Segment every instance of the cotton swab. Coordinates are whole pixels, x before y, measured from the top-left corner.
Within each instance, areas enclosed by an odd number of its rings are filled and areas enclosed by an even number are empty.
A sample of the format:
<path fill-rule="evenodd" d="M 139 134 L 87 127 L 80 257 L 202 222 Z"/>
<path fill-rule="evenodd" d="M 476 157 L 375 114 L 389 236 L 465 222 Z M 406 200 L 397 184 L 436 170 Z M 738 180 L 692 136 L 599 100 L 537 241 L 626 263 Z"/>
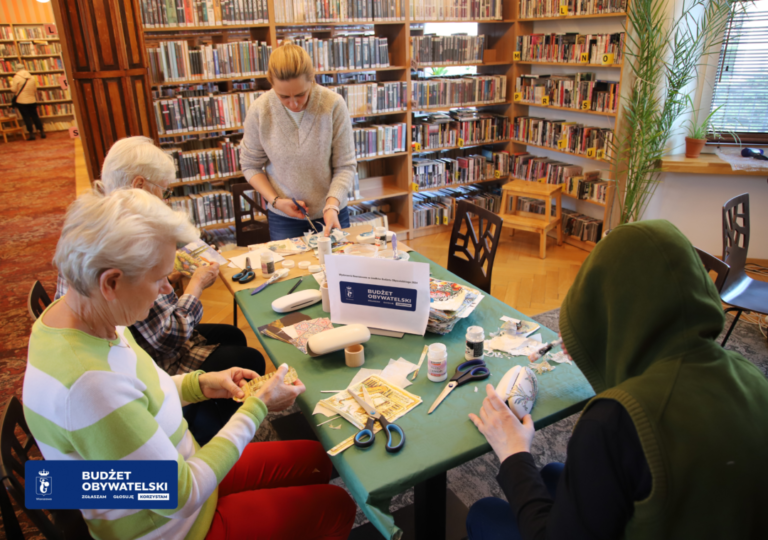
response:
<path fill-rule="evenodd" d="M 562 337 L 556 340 L 547 344 L 541 348 L 536 352 L 528 356 L 529 362 L 535 362 L 547 353 L 553 348 L 562 345 Z"/>

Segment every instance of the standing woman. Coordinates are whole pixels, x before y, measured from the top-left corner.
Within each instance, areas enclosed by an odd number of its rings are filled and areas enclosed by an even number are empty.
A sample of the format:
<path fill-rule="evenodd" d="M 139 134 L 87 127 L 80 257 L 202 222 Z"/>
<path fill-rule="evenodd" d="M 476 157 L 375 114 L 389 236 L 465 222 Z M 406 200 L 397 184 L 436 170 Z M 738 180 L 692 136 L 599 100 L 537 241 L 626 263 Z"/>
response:
<path fill-rule="evenodd" d="M 42 139 L 46 138 L 43 128 L 42 122 L 38 114 L 36 102 L 37 80 L 25 69 L 21 69 L 16 73 L 11 82 L 11 89 L 16 98 L 16 107 L 21 114 L 27 128 L 29 135 L 29 140 L 35 140 L 33 125 L 39 130 Z"/>
<path fill-rule="evenodd" d="M 292 200 L 304 208 L 319 230 L 324 224 L 327 237 L 332 228 L 350 227 L 346 198 L 356 170 L 353 134 L 348 110 L 342 96 L 315 83 L 312 61 L 305 50 L 287 40 L 271 54 L 267 77 L 273 88 L 254 102 L 248 111 L 242 145 L 241 167 L 248 182 L 269 203 L 267 211 L 271 240 L 279 240 L 300 236 L 310 228 L 301 211 Z"/>

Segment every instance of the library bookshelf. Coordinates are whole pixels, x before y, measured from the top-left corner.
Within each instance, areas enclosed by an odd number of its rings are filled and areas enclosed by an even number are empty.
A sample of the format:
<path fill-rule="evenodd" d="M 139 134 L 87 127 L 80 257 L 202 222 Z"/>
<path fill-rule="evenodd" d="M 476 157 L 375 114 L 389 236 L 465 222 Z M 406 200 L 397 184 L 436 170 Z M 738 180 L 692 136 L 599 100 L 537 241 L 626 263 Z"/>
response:
<path fill-rule="evenodd" d="M 533 32 L 533 22 L 554 20 L 550 18 L 519 19 L 519 0 L 501 0 L 497 3 L 498 15 L 496 19 L 454 19 L 416 16 L 422 13 L 406 0 L 392 0 L 400 17 L 395 20 L 340 20 L 284 22 L 291 14 L 285 7 L 293 0 L 266 0 L 267 21 L 256 24 L 211 24 L 166 26 L 147 24 L 143 26 L 143 36 L 147 49 L 157 49 L 161 42 L 183 42 L 190 50 L 242 41 L 261 42 L 275 49 L 285 37 L 308 36 L 322 40 L 348 36 L 370 35 L 387 40 L 389 65 L 385 67 L 318 71 L 318 75 L 338 75 L 352 73 L 368 73 L 366 82 L 404 82 L 409 94 L 405 109 L 377 113 L 349 115 L 353 121 L 365 117 L 372 124 L 406 123 L 406 151 L 357 159 L 370 172 L 360 176 L 359 197 L 349 199 L 349 204 L 376 202 L 389 208 L 387 213 L 390 229 L 411 239 L 451 228 L 452 223 L 415 227 L 414 193 L 435 191 L 442 188 L 414 189 L 412 159 L 421 154 L 453 149 L 457 147 L 441 147 L 417 152 L 411 137 L 416 114 L 442 112 L 463 107 L 475 107 L 481 111 L 505 116 L 512 123 L 516 116 L 526 115 L 534 106 L 515 102 L 513 98 L 515 79 L 519 74 L 529 73 L 533 64 L 513 61 L 517 35 Z M 453 67 L 473 66 L 479 76 L 506 76 L 506 94 L 498 102 L 476 104 L 468 103 L 431 107 L 419 106 L 411 100 L 411 84 L 422 70 L 435 67 Z M 412 60 L 412 38 L 424 35 L 426 23 L 452 23 L 477 22 L 477 35 L 485 35 L 485 49 L 482 62 L 442 64 L 416 63 Z M 227 75 L 220 78 L 179 81 L 152 80 L 153 101 L 164 99 L 163 93 L 176 87 L 214 83 L 221 95 L 270 89 L 265 73 Z M 238 124 L 227 130 L 217 129 L 185 132 L 183 136 L 212 135 L 205 144 L 214 147 L 217 139 L 225 137 L 236 143 L 242 134 L 242 125 Z M 508 138 L 491 142 L 468 145 L 477 148 L 477 154 L 484 145 L 496 152 L 520 152 L 530 146 Z M 511 178 L 505 174 L 475 182 L 444 186 L 480 185 L 499 186 Z M 185 142 L 177 137 L 160 135 L 165 146 L 176 145 L 185 153 L 196 148 L 194 141 L 186 151 Z M 613 13 L 560 17 L 556 20 L 614 18 L 626 15 Z M 207 182 L 215 183 L 246 181 L 239 171 Z M 147 9 L 159 0 L 141 0 L 144 22 L 148 22 Z M 172 185 L 181 188 L 206 183 L 198 180 Z M 307 1 L 302 4 L 312 9 L 323 4 Z M 614 70 L 622 68 L 599 65 L 599 70 Z M 600 113 L 615 122 L 616 113 Z M 607 221 L 611 203 L 603 205 Z M 247 90 L 238 89 L 237 84 L 250 84 Z M 578 247 L 590 249 L 589 245 L 580 242 Z M 210 13 L 202 20 L 209 21 Z M 213 5 L 219 2 L 207 0 Z"/>
<path fill-rule="evenodd" d="M 19 115 L 11 107 L 12 92 L 10 88 L 10 82 L 18 69 L 25 68 L 34 76 L 38 76 L 38 92 L 37 96 L 38 112 L 46 131 L 63 131 L 74 125 L 74 107 L 66 77 L 59 39 L 55 24 L 10 24 L 2 23 L 0 27 L 0 37 L 11 39 L 0 39 L 0 61 L 6 61 L 13 71 L 0 73 L 0 116 Z M 45 64 L 58 58 L 56 68 Z M 64 85 L 59 80 L 60 76 L 64 76 Z M 36 65 L 46 69 L 35 69 Z M 40 79 L 47 83 L 42 85 Z"/>

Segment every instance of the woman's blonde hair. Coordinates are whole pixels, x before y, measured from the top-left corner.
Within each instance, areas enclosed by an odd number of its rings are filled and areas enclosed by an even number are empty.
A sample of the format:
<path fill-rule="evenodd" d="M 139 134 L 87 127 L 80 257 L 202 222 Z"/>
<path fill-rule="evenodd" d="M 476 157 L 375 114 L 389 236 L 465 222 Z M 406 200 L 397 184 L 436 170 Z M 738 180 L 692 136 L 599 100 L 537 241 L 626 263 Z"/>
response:
<path fill-rule="evenodd" d="M 310 82 L 314 80 L 314 69 L 312 61 L 307 52 L 299 46 L 294 44 L 291 40 L 286 39 L 279 47 L 272 52 L 269 61 L 267 76 L 269 83 L 273 84 L 274 80 L 285 81 L 291 80 L 304 75 Z"/>

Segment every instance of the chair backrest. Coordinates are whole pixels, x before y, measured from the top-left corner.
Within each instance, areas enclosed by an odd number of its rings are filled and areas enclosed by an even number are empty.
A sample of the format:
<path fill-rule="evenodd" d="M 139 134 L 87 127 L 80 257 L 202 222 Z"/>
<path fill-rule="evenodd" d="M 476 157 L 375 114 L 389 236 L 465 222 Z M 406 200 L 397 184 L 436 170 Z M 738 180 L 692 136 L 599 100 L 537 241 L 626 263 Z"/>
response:
<path fill-rule="evenodd" d="M 42 510 L 30 510 L 25 508 L 25 463 L 34 458 L 32 454 L 37 448 L 36 442 L 29 429 L 24 416 L 22 403 L 13 396 L 8 402 L 0 424 L 0 472 L 4 488 L 0 495 L 9 504 L 8 495 L 13 498 L 44 536 L 47 540 L 87 539 L 91 537 L 81 513 L 77 510 L 53 510 L 46 512 Z M 6 534 L 19 527 L 14 514 L 3 511 L 3 518 Z M 21 432 L 22 440 L 17 435 L 17 429 Z"/>
<path fill-rule="evenodd" d="M 247 183 L 239 183 L 232 186 L 233 201 L 235 217 L 235 224 L 236 242 L 238 246 L 245 247 L 249 245 L 268 242 L 270 239 L 268 221 L 260 221 L 256 219 L 256 211 L 260 208 L 255 199 L 245 193 L 249 191 L 254 191 L 252 186 Z"/>
<path fill-rule="evenodd" d="M 458 202 L 449 247 L 447 269 L 471 283 L 476 287 L 490 294 L 494 259 L 501 236 L 503 219 L 492 212 L 463 200 Z M 478 226 L 477 231 L 472 220 L 474 216 L 478 217 Z"/>
<path fill-rule="evenodd" d="M 51 300 L 40 282 L 41 281 L 35 281 L 28 296 L 28 311 L 33 321 L 37 319 L 47 307 L 51 304 Z"/>
<path fill-rule="evenodd" d="M 718 292 L 721 291 L 725 282 L 730 269 L 728 265 L 724 262 L 710 254 L 698 248 L 695 248 L 707 272 L 715 272 L 716 275 L 714 283 Z"/>
<path fill-rule="evenodd" d="M 722 211 L 723 245 L 722 260 L 731 267 L 728 283 L 735 280 L 744 272 L 749 244 L 750 228 L 749 193 L 745 193 L 731 199 L 724 204 Z"/>

